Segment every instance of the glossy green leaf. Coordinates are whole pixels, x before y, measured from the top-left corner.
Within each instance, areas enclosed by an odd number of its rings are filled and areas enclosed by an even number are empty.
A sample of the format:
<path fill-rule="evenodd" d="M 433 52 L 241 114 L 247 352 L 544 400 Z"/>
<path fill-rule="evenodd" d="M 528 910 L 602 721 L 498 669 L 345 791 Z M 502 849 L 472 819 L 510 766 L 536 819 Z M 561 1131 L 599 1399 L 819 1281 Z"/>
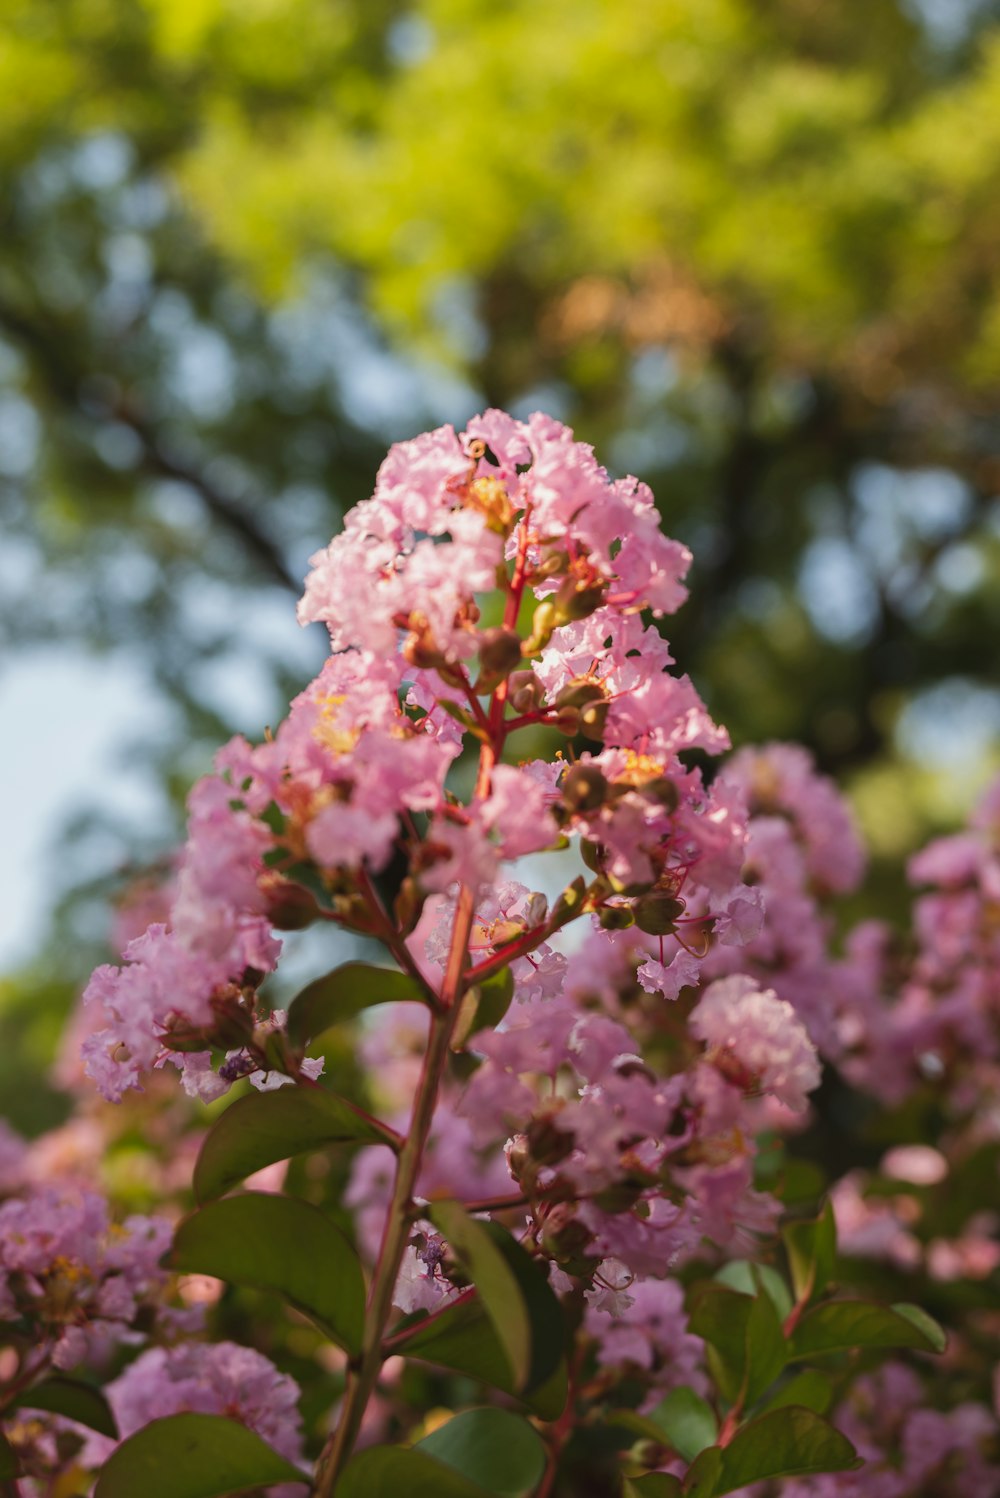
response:
<path fill-rule="evenodd" d="M 945 1333 L 932 1319 L 916 1307 L 906 1306 L 889 1307 L 867 1302 L 843 1300 L 831 1302 L 815 1307 L 803 1316 L 791 1339 L 790 1358 L 798 1359 L 857 1348 L 909 1348 L 937 1352 L 943 1351 L 946 1341 Z"/>
<path fill-rule="evenodd" d="M 668 1442 L 686 1462 L 691 1462 L 706 1448 L 714 1443 L 718 1430 L 718 1423 L 714 1412 L 705 1400 L 691 1389 L 681 1387 L 672 1391 L 646 1418 L 663 1432 Z"/>
<path fill-rule="evenodd" d="M 681 1498 L 682 1488 L 679 1479 L 668 1474 L 660 1473 L 649 1473 L 637 1478 L 627 1479 L 623 1482 L 622 1498 Z"/>
<path fill-rule="evenodd" d="M 527 1384 L 519 1396 L 527 1406 L 545 1419 L 556 1419 L 564 1408 L 567 1388 L 565 1358 L 566 1326 L 562 1311 L 549 1285 L 545 1271 L 499 1225 L 485 1224 L 513 1271 L 526 1306 L 532 1330 L 531 1367 Z M 477 1292 L 432 1317 L 414 1325 L 397 1351 L 466 1374 L 510 1394 L 516 1393 L 508 1357 Z"/>
<path fill-rule="evenodd" d="M 202 1203 L 218 1197 L 259 1169 L 302 1152 L 331 1144 L 353 1141 L 385 1142 L 392 1137 L 343 1098 L 317 1089 L 289 1085 L 268 1093 L 254 1092 L 233 1102 L 219 1117 L 204 1140 L 194 1170 L 193 1185 L 196 1199 Z"/>
<path fill-rule="evenodd" d="M 529 1314 L 513 1269 L 486 1225 L 470 1217 L 456 1201 L 431 1202 L 428 1215 L 445 1238 L 459 1263 L 475 1286 L 482 1304 L 508 1359 L 515 1390 L 525 1388 L 531 1369 L 532 1329 Z"/>
<path fill-rule="evenodd" d="M 368 1008 L 382 1003 L 406 1001 L 426 1002 L 426 994 L 418 982 L 408 974 L 362 962 L 348 962 L 310 983 L 293 999 L 288 1009 L 287 1034 L 292 1044 L 302 1047 L 331 1026 Z"/>
<path fill-rule="evenodd" d="M 745 1405 L 750 1406 L 767 1390 L 785 1367 L 788 1351 L 778 1311 L 771 1296 L 766 1289 L 761 1288 L 752 1303 L 746 1326 L 746 1358 L 743 1394 Z"/>
<path fill-rule="evenodd" d="M 947 1335 L 943 1328 L 926 1312 L 919 1306 L 909 1303 L 893 1303 L 891 1310 L 908 1321 L 920 1332 L 924 1335 L 934 1351 L 942 1354 L 947 1346 Z"/>
<path fill-rule="evenodd" d="M 836 1226 L 831 1204 L 827 1201 L 817 1219 L 787 1223 L 782 1232 L 796 1297 L 800 1301 L 809 1299 L 827 1287 L 833 1273 L 836 1260 Z"/>
<path fill-rule="evenodd" d="M 164 1263 L 175 1271 L 208 1274 L 237 1285 L 277 1291 L 316 1322 L 337 1343 L 352 1354 L 360 1350 L 366 1293 L 360 1263 L 349 1241 L 320 1210 L 297 1198 L 259 1193 L 249 1193 L 209 1203 L 181 1222 Z"/>
<path fill-rule="evenodd" d="M 849 1440 L 813 1411 L 798 1407 L 788 1407 L 767 1414 L 743 1426 L 721 1453 L 720 1469 L 713 1492 L 715 1498 L 760 1480 L 803 1474 L 852 1470 L 862 1464 Z"/>
<path fill-rule="evenodd" d="M 733 1260 L 722 1267 L 714 1276 L 715 1281 L 751 1296 L 756 1294 L 758 1285 L 762 1286 L 770 1296 L 782 1320 L 786 1318 L 792 1309 L 793 1303 L 791 1295 L 783 1277 L 769 1265 L 759 1265 L 746 1260 Z"/>
<path fill-rule="evenodd" d="M 501 1498 L 520 1498 L 535 1487 L 542 1477 L 546 1463 L 546 1448 L 536 1430 L 522 1417 L 501 1409 L 485 1407 L 460 1413 L 419 1442 L 416 1449 L 428 1453 Z"/>
<path fill-rule="evenodd" d="M 14 1449 L 4 1436 L 0 1433 L 0 1480 L 16 1478 L 19 1474 L 19 1463 Z"/>
<path fill-rule="evenodd" d="M 722 1451 L 717 1447 L 713 1446 L 704 1450 L 690 1467 L 683 1481 L 682 1491 L 686 1498 L 714 1498 L 722 1469 Z"/>
<path fill-rule="evenodd" d="M 220 1416 L 186 1413 L 155 1420 L 124 1441 L 107 1460 L 98 1477 L 94 1498 L 185 1498 L 222 1498 L 280 1482 L 300 1482 L 304 1490 L 310 1485 L 300 1471 L 245 1426 Z"/>
<path fill-rule="evenodd" d="M 368 1449 L 353 1458 L 337 1485 L 337 1498 L 458 1498 L 492 1498 L 490 1492 L 448 1465 L 418 1448 L 376 1446 Z"/>
<path fill-rule="evenodd" d="M 733 1401 L 737 1398 L 743 1385 L 746 1363 L 747 1328 L 753 1301 L 749 1296 L 713 1282 L 699 1286 L 693 1301 L 689 1318 L 689 1329 L 708 1343 L 708 1361 L 712 1376 L 726 1399 Z"/>
<path fill-rule="evenodd" d="M 81 1380 L 62 1375 L 54 1375 L 25 1391 L 15 1406 L 19 1408 L 43 1410 L 64 1416 L 113 1439 L 118 1439 L 118 1430 L 114 1415 L 104 1393 L 95 1386 Z"/>
<path fill-rule="evenodd" d="M 788 1380 L 766 1402 L 761 1413 L 794 1405 L 809 1409 L 820 1415 L 825 1415 L 833 1403 L 833 1385 L 828 1375 L 817 1369 L 804 1369 Z"/>
<path fill-rule="evenodd" d="M 460 1049 L 472 1035 L 485 1028 L 494 1028 L 503 1019 L 512 1001 L 514 990 L 514 978 L 509 966 L 505 966 L 470 989 L 463 998 L 461 1013 L 452 1043 L 454 1049 Z"/>

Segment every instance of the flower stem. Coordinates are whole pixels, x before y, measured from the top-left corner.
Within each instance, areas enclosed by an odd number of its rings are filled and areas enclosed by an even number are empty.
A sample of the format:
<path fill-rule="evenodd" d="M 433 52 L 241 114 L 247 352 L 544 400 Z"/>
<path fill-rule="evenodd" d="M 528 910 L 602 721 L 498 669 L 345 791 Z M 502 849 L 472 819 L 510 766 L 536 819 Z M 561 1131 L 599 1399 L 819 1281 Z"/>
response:
<path fill-rule="evenodd" d="M 355 1444 L 369 1400 L 375 1389 L 384 1357 L 383 1338 L 392 1310 L 392 1298 L 413 1222 L 414 1208 L 413 1197 L 449 1053 L 450 1043 L 459 1010 L 458 1001 L 468 960 L 468 951 L 475 910 L 475 891 L 464 884 L 459 891 L 449 952 L 436 1009 L 432 1014 L 430 1033 L 409 1130 L 398 1157 L 395 1184 L 369 1294 L 362 1348 L 350 1371 L 339 1422 L 326 1443 L 317 1467 L 314 1498 L 331 1498 Z M 476 800 L 488 796 L 496 752 L 492 742 L 482 744 L 475 793 Z"/>

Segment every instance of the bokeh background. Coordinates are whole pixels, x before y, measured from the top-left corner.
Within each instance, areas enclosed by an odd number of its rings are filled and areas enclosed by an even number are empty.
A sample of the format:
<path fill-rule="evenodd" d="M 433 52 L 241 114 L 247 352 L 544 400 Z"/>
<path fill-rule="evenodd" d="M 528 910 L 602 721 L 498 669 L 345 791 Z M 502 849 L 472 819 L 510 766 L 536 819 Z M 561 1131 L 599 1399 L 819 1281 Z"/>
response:
<path fill-rule="evenodd" d="M 323 658 L 323 635 L 298 631 L 293 610 L 308 558 L 368 490 L 387 442 L 496 403 L 522 415 L 541 407 L 567 420 L 615 472 L 634 472 L 654 486 L 668 529 L 695 551 L 691 601 L 669 628 L 676 656 L 737 742 L 801 739 L 850 792 L 875 854 L 865 906 L 890 915 L 901 891 L 900 855 L 958 819 L 1000 759 L 1000 6 L 967 0 L 641 0 L 1 0 L 0 18 L 0 701 L 5 843 L 0 865 L 0 1086 L 13 1121 L 32 1131 L 63 1107 L 41 1079 L 62 1019 L 90 965 L 106 956 L 109 899 L 176 839 L 184 792 L 232 730 L 258 736 Z"/>

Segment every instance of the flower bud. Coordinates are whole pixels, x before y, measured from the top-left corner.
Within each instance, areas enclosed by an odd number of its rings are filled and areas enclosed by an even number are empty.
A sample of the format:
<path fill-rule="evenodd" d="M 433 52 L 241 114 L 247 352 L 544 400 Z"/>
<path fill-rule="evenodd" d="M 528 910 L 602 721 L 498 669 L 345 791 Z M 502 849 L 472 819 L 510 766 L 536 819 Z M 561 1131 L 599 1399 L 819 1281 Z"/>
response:
<path fill-rule="evenodd" d="M 545 687 L 533 670 L 518 670 L 511 673 L 508 682 L 508 701 L 513 709 L 519 713 L 526 714 L 538 711 L 545 699 Z"/>
<path fill-rule="evenodd" d="M 597 810 L 604 804 L 607 795 L 608 783 L 604 774 L 596 765 L 579 763 L 570 767 L 562 778 L 560 789 L 564 806 L 571 814 Z"/>
<path fill-rule="evenodd" d="M 537 1164 L 554 1165 L 568 1156 L 574 1148 L 574 1137 L 572 1132 L 559 1128 L 556 1120 L 563 1107 L 562 1101 L 558 1099 L 537 1112 L 528 1125 L 526 1140 L 531 1157 Z"/>
<path fill-rule="evenodd" d="M 292 931 L 306 928 L 316 920 L 320 913 L 318 904 L 310 891 L 304 886 L 288 879 L 274 871 L 268 869 L 259 880 L 259 886 L 266 899 L 266 915 L 275 929 Z"/>
<path fill-rule="evenodd" d="M 557 617 L 556 607 L 552 600 L 547 598 L 536 607 L 532 622 L 532 633 L 524 648 L 524 654 L 529 655 L 540 652 L 548 643 L 558 623 L 565 622 Z"/>
<path fill-rule="evenodd" d="M 600 683 L 587 676 L 573 678 L 559 693 L 554 701 L 557 707 L 569 706 L 582 707 L 586 704 L 595 701 L 603 701 L 605 697 L 604 689 Z"/>
<path fill-rule="evenodd" d="M 686 907 L 684 902 L 666 894 L 652 892 L 637 899 L 633 907 L 636 925 L 643 931 L 652 935 L 664 935 L 673 932 L 677 920 Z"/>
<path fill-rule="evenodd" d="M 580 722 L 580 731 L 585 737 L 594 742 L 603 742 L 604 734 L 608 712 L 608 703 L 604 701 L 594 701 L 587 704 L 581 709 Z"/>
<path fill-rule="evenodd" d="M 569 1203 L 555 1205 L 546 1217 L 540 1239 L 544 1251 L 569 1273 L 586 1274 L 593 1268 L 594 1256 L 585 1252 L 592 1240 L 591 1230 L 577 1218 L 575 1206 Z"/>
<path fill-rule="evenodd" d="M 571 575 L 564 580 L 555 596 L 554 610 L 557 621 L 560 625 L 587 618 L 601 606 L 606 592 L 606 586 L 603 581 L 596 583 L 582 581 Z"/>
<path fill-rule="evenodd" d="M 479 636 L 479 649 L 481 672 L 478 685 L 481 689 L 485 683 L 497 684 L 508 676 L 521 662 L 521 637 L 516 631 L 500 627 L 483 630 Z"/>
<path fill-rule="evenodd" d="M 627 905 L 602 905 L 597 913 L 600 926 L 605 930 L 616 930 L 627 929 L 635 924 L 635 917 L 632 909 Z"/>

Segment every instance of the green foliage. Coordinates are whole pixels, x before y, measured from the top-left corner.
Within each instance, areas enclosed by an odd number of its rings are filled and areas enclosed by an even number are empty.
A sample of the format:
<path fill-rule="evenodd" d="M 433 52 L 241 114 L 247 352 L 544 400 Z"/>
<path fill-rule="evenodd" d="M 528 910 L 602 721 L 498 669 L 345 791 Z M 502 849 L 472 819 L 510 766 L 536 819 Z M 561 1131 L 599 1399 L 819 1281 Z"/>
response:
<path fill-rule="evenodd" d="M 684 1483 L 686 1498 L 716 1498 L 756 1481 L 802 1474 L 851 1470 L 862 1464 L 849 1440 L 807 1408 L 788 1407 L 765 1415 L 743 1426 L 725 1448 L 712 1447 L 703 1452 L 689 1470 Z"/>
<path fill-rule="evenodd" d="M 425 993 L 415 979 L 403 973 L 364 962 L 349 962 L 309 983 L 292 1001 L 288 1009 L 287 1034 L 294 1045 L 305 1046 L 331 1026 L 350 1019 L 365 1009 L 383 1003 L 410 1001 L 425 1002 Z"/>
<path fill-rule="evenodd" d="M 482 1227 L 505 1262 L 517 1287 L 517 1296 L 510 1299 L 516 1317 L 519 1300 L 523 1304 L 530 1330 L 530 1362 L 527 1380 L 522 1390 L 512 1370 L 512 1359 L 506 1349 L 511 1337 L 502 1342 L 493 1318 L 500 1315 L 507 1296 L 499 1276 L 492 1282 L 493 1312 L 489 1314 L 479 1294 L 469 1296 L 424 1321 L 417 1321 L 396 1347 L 407 1357 L 415 1357 L 468 1375 L 505 1392 L 518 1395 L 529 1408 L 548 1419 L 555 1419 L 562 1411 L 566 1398 L 565 1348 L 567 1332 L 562 1310 L 548 1283 L 545 1271 L 500 1226 L 491 1224 Z"/>
<path fill-rule="evenodd" d="M 365 1291 L 360 1263 L 352 1245 L 322 1212 L 302 1200 L 284 1196 L 249 1193 L 209 1203 L 184 1220 L 178 1227 L 166 1262 L 172 1270 L 212 1275 L 234 1285 L 276 1291 L 317 1323 L 336 1343 L 352 1354 L 360 1350 L 364 1313 Z"/>
<path fill-rule="evenodd" d="M 543 1473 L 546 1461 L 545 1446 L 535 1429 L 524 1418 L 500 1409 L 485 1407 L 460 1413 L 420 1441 L 417 1448 L 445 1463 L 499 1498 L 523 1498 L 535 1488 Z"/>
<path fill-rule="evenodd" d="M 490 1498 L 489 1491 L 440 1460 L 416 1448 L 378 1446 L 370 1448 L 352 1459 L 338 1485 L 338 1498 L 395 1498 L 402 1492 L 413 1498 Z"/>
<path fill-rule="evenodd" d="M 113 1439 L 118 1439 L 118 1430 L 114 1415 L 104 1394 L 95 1385 L 61 1374 L 54 1374 L 30 1387 L 17 1401 L 15 1407 L 49 1411 L 65 1417 Z"/>
<path fill-rule="evenodd" d="M 797 1221 L 787 1224 L 782 1232 L 796 1297 L 805 1303 L 825 1289 L 833 1273 L 836 1255 L 836 1230 L 832 1207 L 828 1201 L 817 1219 L 806 1221 Z"/>
<path fill-rule="evenodd" d="M 511 1252 L 505 1251 L 487 1225 L 469 1216 L 456 1201 L 432 1202 L 427 1213 L 445 1238 L 461 1269 L 475 1285 L 479 1299 L 504 1350 L 515 1390 L 520 1391 L 526 1386 L 533 1366 L 533 1330 L 529 1310 L 521 1291 L 519 1280 L 510 1262 Z"/>
<path fill-rule="evenodd" d="M 188 1413 L 153 1421 L 123 1442 L 101 1469 L 93 1498 L 169 1498 L 224 1498 L 271 1483 L 290 1482 L 310 1485 L 299 1470 L 246 1427 L 223 1417 Z"/>
<path fill-rule="evenodd" d="M 662 1430 L 671 1445 L 685 1461 L 692 1462 L 707 1447 L 713 1445 L 718 1432 L 718 1423 L 713 1411 L 704 1399 L 692 1390 L 684 1387 L 673 1390 L 650 1414 L 649 1420 Z"/>
<path fill-rule="evenodd" d="M 792 1336 L 789 1356 L 795 1360 L 848 1350 L 854 1347 L 878 1349 L 891 1348 L 911 1348 L 927 1352 L 942 1352 L 946 1344 L 945 1334 L 933 1320 L 916 1306 L 902 1305 L 890 1307 L 857 1301 L 837 1300 L 815 1307 L 803 1316 Z"/>
<path fill-rule="evenodd" d="M 202 1203 L 223 1195 L 243 1179 L 269 1164 L 327 1145 L 347 1142 L 386 1143 L 393 1137 L 349 1102 L 331 1093 L 299 1087 L 285 1087 L 269 1093 L 253 1092 L 237 1100 L 224 1111 L 204 1138 L 194 1170 L 193 1187 L 196 1199 Z"/>

